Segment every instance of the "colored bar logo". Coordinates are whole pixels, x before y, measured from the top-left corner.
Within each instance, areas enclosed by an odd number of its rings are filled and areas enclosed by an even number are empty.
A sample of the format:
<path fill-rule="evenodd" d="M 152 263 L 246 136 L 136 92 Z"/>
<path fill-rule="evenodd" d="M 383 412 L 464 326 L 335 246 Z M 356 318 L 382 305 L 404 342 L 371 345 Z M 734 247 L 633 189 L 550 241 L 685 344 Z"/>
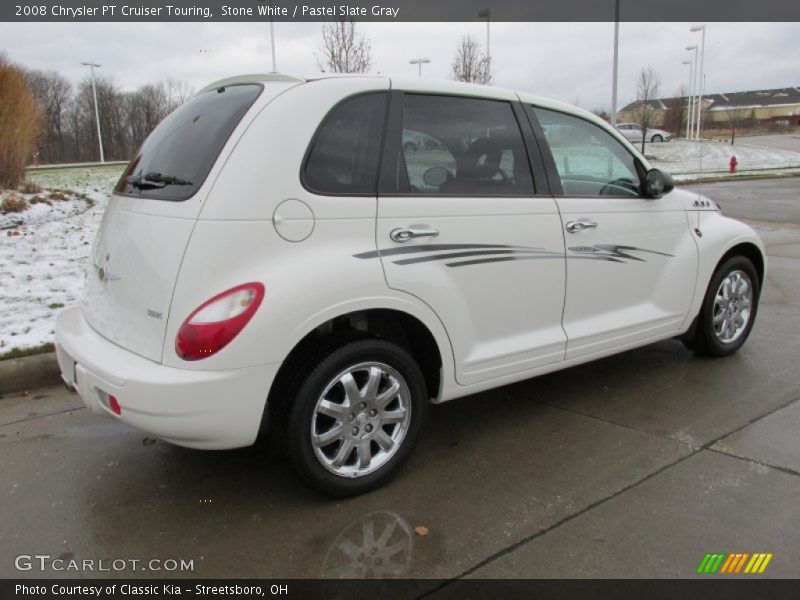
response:
<path fill-rule="evenodd" d="M 764 573 L 767 566 L 773 557 L 773 553 L 707 553 L 699 565 L 696 572 L 699 574 L 759 574 Z"/>

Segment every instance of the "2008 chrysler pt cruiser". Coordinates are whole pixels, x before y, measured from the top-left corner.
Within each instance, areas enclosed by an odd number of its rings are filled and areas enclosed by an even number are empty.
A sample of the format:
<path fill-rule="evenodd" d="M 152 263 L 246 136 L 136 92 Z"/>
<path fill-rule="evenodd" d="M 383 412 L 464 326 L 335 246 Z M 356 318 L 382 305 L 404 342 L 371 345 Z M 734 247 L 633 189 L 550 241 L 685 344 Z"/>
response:
<path fill-rule="evenodd" d="M 525 94 L 485 86 L 364 76 L 303 79 L 280 75 L 234 76 L 208 86 L 154 129 L 120 178 L 104 216 L 87 273 L 83 305 L 63 311 L 57 320 L 57 353 L 63 377 L 90 408 L 185 447 L 215 449 L 250 445 L 263 429 L 279 434 L 301 478 L 327 493 L 343 496 L 363 492 L 385 482 L 409 456 L 425 420 L 427 406 L 677 336 L 698 353 L 726 356 L 744 344 L 754 322 L 766 265 L 763 244 L 751 227 L 723 216 L 712 201 L 674 188 L 671 176 L 651 167 L 621 134 L 586 111 Z"/>

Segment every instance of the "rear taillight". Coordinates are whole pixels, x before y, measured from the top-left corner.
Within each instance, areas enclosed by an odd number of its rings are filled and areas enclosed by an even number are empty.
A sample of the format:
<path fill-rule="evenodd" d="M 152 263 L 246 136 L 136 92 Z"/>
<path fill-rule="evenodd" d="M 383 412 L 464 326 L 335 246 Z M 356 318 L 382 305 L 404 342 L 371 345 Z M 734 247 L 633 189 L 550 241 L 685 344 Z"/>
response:
<path fill-rule="evenodd" d="M 179 329 L 175 344 L 176 352 L 183 360 L 198 360 L 211 356 L 223 348 L 234 339 L 254 315 L 264 297 L 264 287 L 261 283 L 253 282 L 234 287 L 210 299 L 190 314 Z"/>

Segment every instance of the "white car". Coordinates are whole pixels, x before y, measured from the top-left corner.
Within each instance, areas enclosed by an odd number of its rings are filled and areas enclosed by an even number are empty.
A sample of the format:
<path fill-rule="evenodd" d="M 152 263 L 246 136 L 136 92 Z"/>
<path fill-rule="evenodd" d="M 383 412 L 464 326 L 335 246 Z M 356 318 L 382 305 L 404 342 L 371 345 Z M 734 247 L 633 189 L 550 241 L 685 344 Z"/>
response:
<path fill-rule="evenodd" d="M 627 139 L 633 142 L 642 142 L 642 130 L 641 125 L 634 123 L 619 123 L 616 127 Z M 671 133 L 660 129 L 648 128 L 646 134 L 645 141 L 655 143 L 671 141 Z"/>
<path fill-rule="evenodd" d="M 733 353 L 745 342 L 752 327 L 765 274 L 765 247 L 751 227 L 722 215 L 713 201 L 673 188 L 671 176 L 652 168 L 622 135 L 587 111 L 537 97 L 492 87 L 377 76 L 299 78 L 267 75 L 230 78 L 210 85 L 158 125 L 127 168 L 107 207 L 88 268 L 82 305 L 62 312 L 57 319 L 57 354 L 64 380 L 91 409 L 182 446 L 213 450 L 251 445 L 262 430 L 280 436 L 303 480 L 332 495 L 357 495 L 386 481 L 407 458 L 420 435 L 429 402 L 444 402 L 679 335 L 693 349 L 716 357 Z"/>

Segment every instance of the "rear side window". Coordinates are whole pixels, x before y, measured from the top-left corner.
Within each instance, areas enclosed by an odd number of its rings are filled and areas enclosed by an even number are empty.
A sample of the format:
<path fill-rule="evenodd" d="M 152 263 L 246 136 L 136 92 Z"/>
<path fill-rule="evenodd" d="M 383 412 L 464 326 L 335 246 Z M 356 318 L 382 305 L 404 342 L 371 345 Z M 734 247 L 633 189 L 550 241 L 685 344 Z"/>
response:
<path fill-rule="evenodd" d="M 388 94 L 380 92 L 360 95 L 346 99 L 331 111 L 317 132 L 308 153 L 303 171 L 303 183 L 310 191 L 321 194 L 344 195 L 376 195 L 379 160 L 385 120 Z"/>
<path fill-rule="evenodd" d="M 203 183 L 226 142 L 237 125 L 264 88 L 259 83 L 227 86 L 198 95 L 166 117 L 148 137 L 123 174 L 115 189 L 120 194 L 158 200 L 182 201 L 191 197 Z"/>
<path fill-rule="evenodd" d="M 401 177 L 400 192 L 421 195 L 487 196 L 526 196 L 535 194 L 528 159 L 521 132 L 512 108 L 509 102 L 461 97 L 405 94 L 403 104 L 400 170 L 405 169 L 408 178 Z"/>

